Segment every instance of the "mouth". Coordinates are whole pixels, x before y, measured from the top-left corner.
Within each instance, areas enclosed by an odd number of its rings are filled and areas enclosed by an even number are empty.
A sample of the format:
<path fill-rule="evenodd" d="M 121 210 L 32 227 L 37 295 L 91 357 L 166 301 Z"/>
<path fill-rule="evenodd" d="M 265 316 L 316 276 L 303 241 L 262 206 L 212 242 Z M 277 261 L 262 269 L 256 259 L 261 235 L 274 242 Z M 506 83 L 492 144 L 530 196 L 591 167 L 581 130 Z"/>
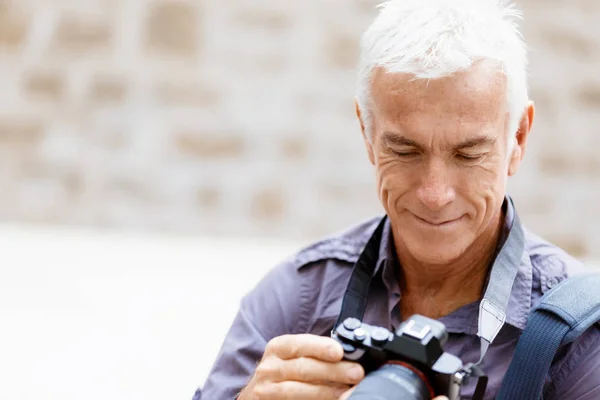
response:
<path fill-rule="evenodd" d="M 462 216 L 457 218 L 451 219 L 438 220 L 425 218 L 422 218 L 414 214 L 413 214 L 418 221 L 429 226 L 441 228 L 450 226 L 459 221 L 462 219 Z"/>

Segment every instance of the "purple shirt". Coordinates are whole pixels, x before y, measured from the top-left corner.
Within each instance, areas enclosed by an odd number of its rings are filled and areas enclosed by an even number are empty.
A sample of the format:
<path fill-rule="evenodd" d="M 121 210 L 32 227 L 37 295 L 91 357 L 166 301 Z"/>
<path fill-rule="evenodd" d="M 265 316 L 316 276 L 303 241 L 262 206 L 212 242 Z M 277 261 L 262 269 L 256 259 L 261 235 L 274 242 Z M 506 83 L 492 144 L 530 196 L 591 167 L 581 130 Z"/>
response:
<path fill-rule="evenodd" d="M 328 336 L 340 312 L 342 299 L 354 265 L 379 221 L 378 217 L 355 226 L 341 233 L 318 242 L 302 250 L 275 268 L 248 294 L 242 299 L 241 306 L 202 391 L 202 400 L 233 400 L 248 382 L 270 339 L 285 334 L 307 333 Z M 525 326 L 531 309 L 546 291 L 570 275 L 585 271 L 585 267 L 562 250 L 525 230 L 525 248 L 506 311 L 506 323 L 490 347 L 480 366 L 489 377 L 485 399 L 492 399 L 496 396 L 513 355 L 517 341 Z M 574 342 L 560 349 L 550 370 L 544 392 L 544 400 L 600 400 L 600 327 L 596 325 Z M 401 322 L 399 303 L 401 296 L 398 278 L 398 268 L 389 221 L 384 228 L 379 255 L 364 317 L 364 323 L 382 326 L 395 330 Z M 467 305 L 439 319 L 446 327 L 450 337 L 443 349 L 461 358 L 464 363 L 477 362 L 480 354 L 480 340 L 477 334 L 479 301 Z M 462 389 L 462 398 L 471 400 L 476 379 Z M 193 399 L 200 400 L 200 390 Z"/>

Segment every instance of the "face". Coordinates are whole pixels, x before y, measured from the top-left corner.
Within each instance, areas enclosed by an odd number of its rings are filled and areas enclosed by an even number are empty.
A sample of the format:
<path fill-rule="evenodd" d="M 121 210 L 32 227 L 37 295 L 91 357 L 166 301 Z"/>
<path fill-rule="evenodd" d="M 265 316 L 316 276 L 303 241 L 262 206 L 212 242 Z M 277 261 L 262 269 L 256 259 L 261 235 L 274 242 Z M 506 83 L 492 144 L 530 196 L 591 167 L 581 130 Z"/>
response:
<path fill-rule="evenodd" d="M 438 80 L 415 80 L 400 74 L 388 74 L 380 68 L 374 71 L 371 89 L 371 140 L 367 139 L 361 116 L 361 110 L 357 109 L 370 160 L 376 168 L 379 197 L 394 228 L 396 245 L 421 262 L 436 264 L 449 263 L 459 258 L 487 236 L 494 235 L 499 226 L 507 178 L 516 172 L 523 155 L 533 116 L 532 103 L 524 113 L 517 134 L 517 143 L 509 155 L 507 130 L 509 126 L 505 78 L 489 66 L 478 64 L 471 70 Z"/>

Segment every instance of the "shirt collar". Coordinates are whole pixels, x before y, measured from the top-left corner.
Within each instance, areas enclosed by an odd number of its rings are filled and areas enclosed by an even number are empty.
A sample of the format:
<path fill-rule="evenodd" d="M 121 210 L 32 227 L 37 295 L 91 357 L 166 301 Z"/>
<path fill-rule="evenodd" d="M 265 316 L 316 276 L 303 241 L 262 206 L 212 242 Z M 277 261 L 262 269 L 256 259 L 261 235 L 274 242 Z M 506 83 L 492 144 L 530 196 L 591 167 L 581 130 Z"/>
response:
<path fill-rule="evenodd" d="M 531 303 L 533 273 L 531 261 L 527 251 L 523 251 L 520 265 L 511 292 L 506 312 L 506 323 L 511 325 L 521 330 L 525 328 L 530 311 Z M 389 292 L 396 300 L 389 299 L 396 302 L 400 294 L 398 263 L 389 217 L 385 224 L 380 245 L 379 254 L 374 274 L 381 272 L 382 279 Z M 448 330 L 452 332 L 477 333 L 478 302 L 462 307 L 443 318 Z M 513 223 L 516 212 L 509 198 L 505 197 L 503 205 L 505 209 L 505 225 L 498 246 L 498 251 L 506 239 Z M 465 323 L 468 319 L 472 323 Z"/>

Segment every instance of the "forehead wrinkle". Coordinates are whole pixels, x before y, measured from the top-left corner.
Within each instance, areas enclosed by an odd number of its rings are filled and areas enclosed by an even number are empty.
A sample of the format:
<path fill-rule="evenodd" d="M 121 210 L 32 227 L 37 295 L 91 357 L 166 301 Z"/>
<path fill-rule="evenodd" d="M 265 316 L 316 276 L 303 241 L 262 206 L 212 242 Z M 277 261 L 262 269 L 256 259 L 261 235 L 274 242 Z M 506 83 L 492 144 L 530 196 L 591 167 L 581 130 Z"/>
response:
<path fill-rule="evenodd" d="M 371 82 L 371 91 L 375 105 L 390 117 L 399 118 L 414 111 L 431 110 L 455 115 L 472 114 L 474 109 L 491 109 L 497 112 L 506 109 L 507 90 L 506 79 L 501 73 L 484 68 L 477 68 L 444 78 L 431 80 L 416 80 L 406 74 L 388 73 L 381 68 L 376 69 Z"/>
<path fill-rule="evenodd" d="M 480 68 L 437 80 L 416 80 L 407 75 L 387 73 L 381 69 L 377 70 L 372 81 L 372 113 L 375 124 L 386 130 L 399 133 L 415 141 L 419 137 L 433 147 L 438 140 L 455 136 L 452 141 L 456 143 L 478 134 L 490 134 L 500 127 L 504 128 L 509 118 L 506 96 L 506 82 L 503 75 Z"/>

